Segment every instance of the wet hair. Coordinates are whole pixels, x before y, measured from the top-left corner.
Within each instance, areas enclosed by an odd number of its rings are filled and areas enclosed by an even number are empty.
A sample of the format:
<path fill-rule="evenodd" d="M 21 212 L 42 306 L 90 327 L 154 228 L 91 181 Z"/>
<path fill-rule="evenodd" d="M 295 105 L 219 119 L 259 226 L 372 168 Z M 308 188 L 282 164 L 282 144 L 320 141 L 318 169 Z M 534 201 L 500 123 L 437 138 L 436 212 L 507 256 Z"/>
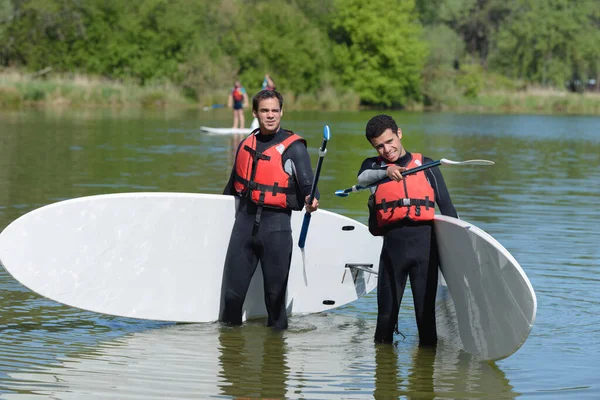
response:
<path fill-rule="evenodd" d="M 371 139 L 379 137 L 382 134 L 388 129 L 391 129 L 394 134 L 397 134 L 398 130 L 398 126 L 392 117 L 384 114 L 382 114 L 374 117 L 369 120 L 366 126 L 366 138 L 370 141 Z"/>
<path fill-rule="evenodd" d="M 277 98 L 279 102 L 280 110 L 282 109 L 283 105 L 283 99 L 282 95 L 278 92 L 274 90 L 261 90 L 253 97 L 252 104 L 252 109 L 254 112 L 258 112 L 258 106 L 261 100 L 273 98 Z"/>

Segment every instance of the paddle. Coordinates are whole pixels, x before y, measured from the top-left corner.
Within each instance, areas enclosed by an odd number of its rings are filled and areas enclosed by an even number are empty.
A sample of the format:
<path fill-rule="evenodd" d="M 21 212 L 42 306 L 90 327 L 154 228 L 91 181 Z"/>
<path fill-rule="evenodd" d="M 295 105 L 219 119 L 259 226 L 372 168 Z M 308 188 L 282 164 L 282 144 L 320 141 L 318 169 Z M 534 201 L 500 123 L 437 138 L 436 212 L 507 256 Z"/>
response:
<path fill-rule="evenodd" d="M 318 181 L 324 157 L 326 153 L 326 149 L 327 143 L 330 138 L 330 128 L 326 125 L 323 131 L 323 140 L 321 146 L 319 150 L 319 156 L 312 185 L 311 190 L 309 197 L 308 204 L 312 204 L 316 191 Z M 304 218 L 301 230 L 298 245 L 302 250 L 304 248 L 307 234 L 311 218 L 311 213 L 305 212 Z"/>
<path fill-rule="evenodd" d="M 401 173 L 402 176 L 406 176 L 421 171 L 441 165 L 494 165 L 495 162 L 487 160 L 480 160 L 480 159 L 460 161 L 454 161 L 442 158 L 442 159 L 428 163 L 422 165 L 405 171 Z M 349 194 L 371 188 L 390 181 L 389 176 L 365 186 L 355 185 L 349 188 L 342 190 L 335 191 L 335 195 L 341 197 L 347 197 Z"/>
<path fill-rule="evenodd" d="M 223 104 L 214 104 L 212 105 L 203 107 L 203 110 L 206 111 L 211 110 L 209 109 L 223 108 L 226 106 Z"/>

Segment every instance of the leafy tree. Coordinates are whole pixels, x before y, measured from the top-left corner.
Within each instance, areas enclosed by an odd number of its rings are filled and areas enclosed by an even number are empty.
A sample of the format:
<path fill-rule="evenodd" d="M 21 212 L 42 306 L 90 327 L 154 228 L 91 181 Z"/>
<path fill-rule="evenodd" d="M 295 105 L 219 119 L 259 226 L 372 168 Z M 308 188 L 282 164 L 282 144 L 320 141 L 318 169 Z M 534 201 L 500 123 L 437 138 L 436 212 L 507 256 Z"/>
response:
<path fill-rule="evenodd" d="M 590 55 L 590 43 L 582 39 L 589 35 L 597 37 L 598 27 L 593 25 L 589 12 L 598 6 L 591 1 L 551 0 L 540 1 L 534 0 L 519 0 L 510 20 L 500 28 L 497 40 L 497 48 L 490 60 L 490 66 L 513 78 L 518 78 L 548 86 L 563 87 L 564 83 L 574 77 L 580 77 L 589 71 Z"/>
<path fill-rule="evenodd" d="M 443 24 L 425 27 L 423 36 L 430 50 L 424 67 L 423 76 L 423 85 L 424 103 L 428 106 L 436 106 L 447 102 L 448 96 L 455 96 L 459 95 L 459 90 L 456 85 L 457 66 L 464 56 L 465 50 L 464 42 L 455 31 Z"/>
<path fill-rule="evenodd" d="M 333 16 L 331 36 L 335 42 L 334 53 L 335 69 L 345 84 L 353 88 L 360 95 L 361 101 L 365 104 L 388 106 L 400 106 L 421 96 L 421 74 L 427 52 L 426 45 L 421 39 L 421 26 L 418 21 L 413 0 L 373 0 L 366 2 L 362 0 L 336 0 L 336 12 Z"/>
<path fill-rule="evenodd" d="M 262 83 L 263 75 L 269 72 L 273 77 L 278 89 L 294 93 L 310 92 L 315 91 L 323 84 L 322 73 L 330 68 L 330 46 L 326 34 L 316 26 L 295 6 L 284 0 L 258 1 L 248 4 L 239 1 L 229 0 L 236 3 L 236 7 L 231 7 L 229 25 L 221 32 L 226 32 L 220 39 L 220 44 L 225 52 L 235 58 L 238 64 L 238 74 L 245 82 L 255 82 L 255 89 Z"/>

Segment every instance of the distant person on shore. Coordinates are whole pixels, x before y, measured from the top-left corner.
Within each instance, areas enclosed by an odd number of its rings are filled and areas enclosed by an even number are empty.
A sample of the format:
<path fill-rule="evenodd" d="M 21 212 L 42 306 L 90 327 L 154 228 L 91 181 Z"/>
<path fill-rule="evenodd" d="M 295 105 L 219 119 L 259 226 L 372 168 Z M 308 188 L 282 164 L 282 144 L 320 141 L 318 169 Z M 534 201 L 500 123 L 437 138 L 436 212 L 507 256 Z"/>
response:
<path fill-rule="evenodd" d="M 276 90 L 276 88 L 274 82 L 270 76 L 269 74 L 265 74 L 262 85 L 261 90 Z"/>
<path fill-rule="evenodd" d="M 248 97 L 247 93 L 245 89 L 241 84 L 239 80 L 235 80 L 234 87 L 228 97 L 228 107 L 233 109 L 233 129 L 240 128 L 244 128 L 245 124 L 244 107 L 248 107 Z"/>

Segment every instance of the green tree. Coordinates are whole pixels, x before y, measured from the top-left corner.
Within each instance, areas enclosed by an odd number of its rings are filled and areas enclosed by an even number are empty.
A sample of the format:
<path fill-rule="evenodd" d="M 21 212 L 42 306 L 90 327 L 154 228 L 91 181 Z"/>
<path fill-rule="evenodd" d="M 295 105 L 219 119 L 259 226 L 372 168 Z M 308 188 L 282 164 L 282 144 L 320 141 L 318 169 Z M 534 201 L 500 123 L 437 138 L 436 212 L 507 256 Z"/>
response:
<path fill-rule="evenodd" d="M 412 100 L 419 99 L 421 95 L 421 74 L 427 52 L 426 45 L 421 39 L 421 26 L 418 20 L 413 0 L 336 0 L 336 12 L 333 16 L 331 36 L 335 42 L 334 51 L 335 69 L 345 84 L 351 87 L 360 95 L 361 101 L 365 104 L 387 106 L 402 106 Z"/>
<path fill-rule="evenodd" d="M 251 88 L 259 88 L 264 74 L 268 72 L 272 75 L 279 90 L 295 93 L 314 92 L 323 85 L 323 73 L 330 69 L 330 46 L 325 31 L 321 30 L 298 8 L 284 0 L 258 1 L 247 3 L 240 0 L 228 0 L 232 4 L 227 10 L 229 17 L 223 28 L 219 42 L 225 52 L 237 61 L 237 75 Z"/>
<path fill-rule="evenodd" d="M 591 54 L 598 51 L 590 49 L 591 43 L 585 40 L 586 36 L 598 37 L 598 28 L 590 17 L 590 12 L 598 7 L 593 1 L 549 0 L 542 1 L 532 0 L 519 0 L 509 22 L 501 27 L 497 39 L 496 49 L 490 59 L 490 66 L 508 76 L 548 86 L 563 87 L 564 83 L 574 78 L 584 77 L 590 69 Z"/>
<path fill-rule="evenodd" d="M 460 89 L 456 86 L 457 67 L 459 63 L 463 58 L 465 53 L 465 47 L 464 42 L 458 34 L 446 25 L 441 24 L 424 27 L 424 39 L 427 43 L 430 50 L 424 67 L 423 76 L 423 88 L 424 102 L 426 106 L 438 106 L 444 103 L 447 103 L 450 97 L 456 97 L 460 95 Z"/>

